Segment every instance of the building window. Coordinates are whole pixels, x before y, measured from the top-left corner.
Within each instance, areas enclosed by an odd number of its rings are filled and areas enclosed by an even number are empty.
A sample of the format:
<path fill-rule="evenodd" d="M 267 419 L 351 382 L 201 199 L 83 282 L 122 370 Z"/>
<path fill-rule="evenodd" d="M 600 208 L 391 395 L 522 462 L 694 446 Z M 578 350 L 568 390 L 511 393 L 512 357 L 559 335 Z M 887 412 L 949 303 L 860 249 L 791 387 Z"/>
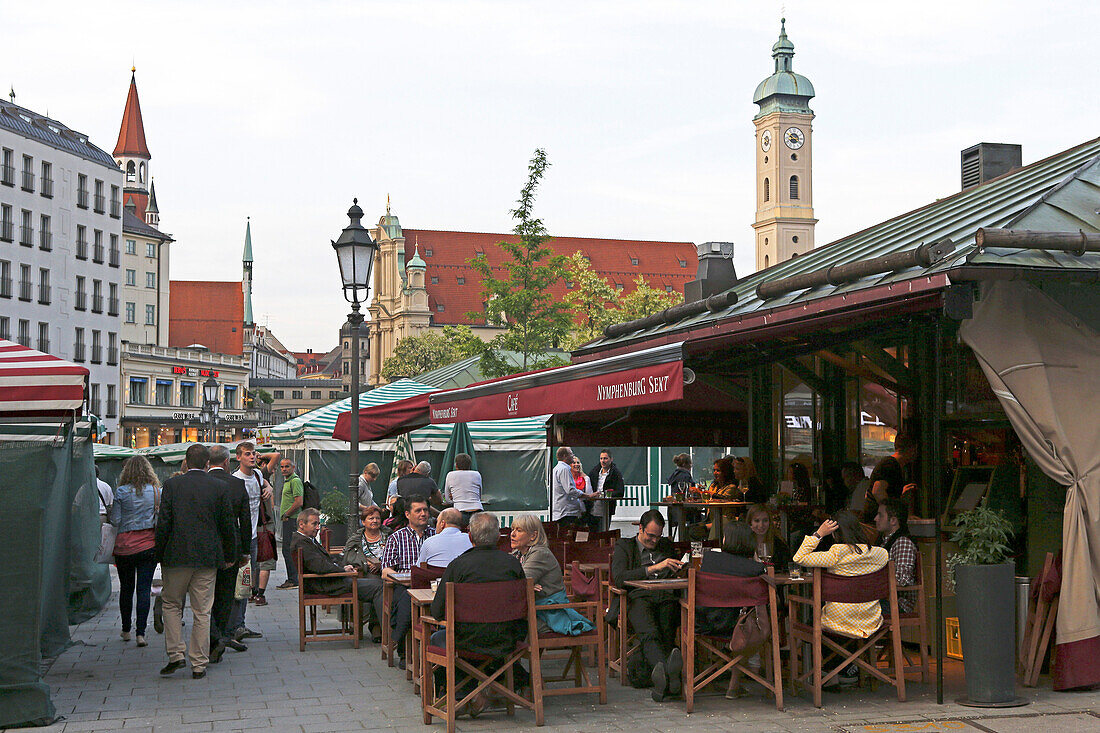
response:
<path fill-rule="evenodd" d="M 292 390 L 291 397 L 292 400 L 299 400 L 303 399 L 303 390 Z"/>
<path fill-rule="evenodd" d="M 338 399 L 339 395 L 339 392 L 334 390 L 330 390 L 329 393 L 329 399 L 332 400 Z"/>
<path fill-rule="evenodd" d="M 674 292 L 673 286 L 667 284 L 665 288 L 666 292 L 670 293 Z"/>
<path fill-rule="evenodd" d="M 155 404 L 158 406 L 171 406 L 171 398 L 172 382 L 168 380 L 157 379 L 155 387 Z"/>
<path fill-rule="evenodd" d="M 93 363 L 102 363 L 102 351 L 101 332 L 98 330 L 92 330 L 92 337 L 90 361 Z"/>
<path fill-rule="evenodd" d="M 430 283 L 434 285 L 439 283 L 439 279 L 438 276 L 431 276 L 430 279 Z"/>
<path fill-rule="evenodd" d="M 222 408 L 226 409 L 237 409 L 237 390 L 236 386 L 223 386 Z"/>
<path fill-rule="evenodd" d="M 156 251 L 156 247 L 155 243 L 146 243 L 146 256 L 155 259 L 157 255 Z"/>
<path fill-rule="evenodd" d="M 23 191 L 34 192 L 34 184 L 33 157 L 25 154 L 23 157 L 22 184 Z"/>
<path fill-rule="evenodd" d="M 0 316 L 0 339 L 10 340 L 11 336 L 10 331 L 10 319 L 6 316 Z"/>
<path fill-rule="evenodd" d="M 156 286 L 156 272 L 146 272 L 145 284 L 146 288 L 154 289 Z"/>
<path fill-rule="evenodd" d="M 799 182 L 797 176 L 792 176 L 790 179 L 790 199 L 795 200 L 799 200 Z"/>
<path fill-rule="evenodd" d="M 125 269 L 125 285 L 130 286 L 136 286 L 136 271 L 132 269 Z"/>
<path fill-rule="evenodd" d="M 130 377 L 129 404 L 146 404 L 146 378 Z"/>
<path fill-rule="evenodd" d="M 0 240 L 11 242 L 13 239 L 13 229 L 14 227 L 12 206 L 7 204 L 0 204 Z"/>
<path fill-rule="evenodd" d="M 770 201 L 770 180 L 767 178 L 765 178 L 763 184 L 763 200 L 766 202 Z"/>
<path fill-rule="evenodd" d="M 49 305 L 51 301 L 50 274 L 49 270 L 45 268 L 40 268 L 39 296 L 38 303 L 45 305 Z"/>
<path fill-rule="evenodd" d="M 117 341 L 118 338 L 117 333 L 108 333 L 108 350 L 107 363 L 112 366 L 119 364 L 119 357 Z M 117 316 L 117 310 L 115 314 Z"/>
<path fill-rule="evenodd" d="M 93 237 L 94 241 L 93 246 L 93 262 L 100 264 L 104 263 L 105 256 L 103 240 L 103 232 L 97 229 L 93 231 Z"/>
<path fill-rule="evenodd" d="M 120 218 L 121 213 L 120 190 L 118 185 L 111 185 L 111 203 L 110 216 L 114 218 Z"/>
<path fill-rule="evenodd" d="M 52 236 L 51 217 L 47 215 L 41 215 L 40 220 L 40 241 L 39 245 L 41 250 L 46 251 L 52 251 Z"/>
<path fill-rule="evenodd" d="M 108 311 L 108 315 L 113 316 L 118 316 L 119 311 L 118 287 L 117 283 L 109 283 Z"/>
<path fill-rule="evenodd" d="M 639 264 L 639 259 L 635 257 L 631 257 L 630 260 L 630 264 L 633 266 L 638 266 Z"/>
<path fill-rule="evenodd" d="M 77 225 L 76 258 L 82 260 L 87 260 L 88 256 L 88 245 L 86 233 L 86 227 L 83 225 Z"/>
<path fill-rule="evenodd" d="M 31 265 L 22 264 L 20 267 L 20 287 L 19 300 L 29 303 L 32 299 Z"/>
<path fill-rule="evenodd" d="M 682 259 L 678 259 L 679 266 L 682 268 L 686 268 L 687 266 L 687 261 Z"/>
<path fill-rule="evenodd" d="M 156 325 L 156 306 L 148 303 L 145 307 L 145 325 Z"/>
<path fill-rule="evenodd" d="M 465 277 L 461 276 L 457 277 L 457 284 L 460 285 L 464 285 L 466 281 L 465 282 Z"/>
<path fill-rule="evenodd" d="M 437 312 L 444 312 L 445 308 L 443 304 L 437 304 L 436 308 Z"/>
<path fill-rule="evenodd" d="M 13 159 L 14 153 L 12 149 L 2 148 L 2 167 L 0 167 L 0 182 L 8 186 L 14 186 L 15 174 Z"/>
<path fill-rule="evenodd" d="M 136 255 L 136 241 L 128 238 L 125 242 L 125 248 L 126 254 L 131 255 Z"/>
<path fill-rule="evenodd" d="M 572 290 L 574 286 L 574 282 L 572 281 L 568 281 L 568 279 L 565 283 L 566 287 L 568 290 Z"/>
<path fill-rule="evenodd" d="M 126 182 L 134 182 L 136 178 L 136 168 L 135 164 L 132 160 L 127 163 L 126 170 Z"/>
<path fill-rule="evenodd" d="M 20 244 L 27 247 L 33 246 L 33 236 L 32 213 L 30 210 L 22 210 L 21 215 L 21 229 Z"/>
<path fill-rule="evenodd" d="M 616 282 L 618 283 L 615 283 L 615 288 L 620 291 L 624 290 L 624 285 L 621 283 Z"/>
<path fill-rule="evenodd" d="M 280 400 L 284 399 L 284 392 L 281 390 L 273 390 L 273 400 Z"/>
<path fill-rule="evenodd" d="M 0 261 L 0 297 L 11 298 L 12 294 L 11 263 L 8 261 Z"/>
<path fill-rule="evenodd" d="M 117 416 L 117 403 L 115 395 L 116 390 L 116 386 L 112 384 L 107 384 L 107 404 L 106 417 L 113 418 Z"/>
<path fill-rule="evenodd" d="M 769 266 L 769 256 L 765 254 L 764 261 L 764 267 L 766 270 Z"/>
<path fill-rule="evenodd" d="M 86 310 L 86 300 L 85 277 L 77 275 L 76 280 L 75 302 L 74 306 L 76 310 L 82 311 Z"/>
<path fill-rule="evenodd" d="M 92 300 L 91 309 L 93 313 L 102 313 L 103 310 L 102 280 L 93 279 L 92 292 Z"/>
<path fill-rule="evenodd" d="M 88 187 L 87 176 L 84 174 L 78 174 L 77 206 L 80 208 L 87 209 L 88 207 Z"/>
<path fill-rule="evenodd" d="M 345 360 L 342 364 L 343 370 L 343 374 L 347 375 L 350 374 L 350 363 L 346 361 Z"/>
<path fill-rule="evenodd" d="M 95 415 L 101 414 L 101 407 L 99 398 L 100 388 L 100 384 L 91 384 L 89 394 L 89 412 Z"/>
<path fill-rule="evenodd" d="M 310 400 L 318 400 L 322 399 L 322 391 L 318 390 L 312 390 Z"/>
<path fill-rule="evenodd" d="M 30 324 L 29 320 L 23 319 L 19 319 L 18 324 L 18 336 L 17 341 L 22 345 L 29 348 L 31 344 L 30 341 L 30 332 L 29 330 Z"/>
<path fill-rule="evenodd" d="M 132 302 L 125 302 L 125 322 L 131 324 L 136 323 L 136 303 Z"/>
<path fill-rule="evenodd" d="M 119 239 L 117 234 L 111 234 L 110 237 L 109 264 L 110 267 L 119 268 L 120 263 Z"/>
<path fill-rule="evenodd" d="M 49 324 L 45 322 L 39 322 L 39 332 L 37 348 L 40 351 L 44 353 L 48 353 L 50 349 L 49 332 Z"/>
<path fill-rule="evenodd" d="M 94 183 L 95 188 L 94 201 L 94 211 L 99 214 L 105 213 L 106 202 L 104 192 L 104 181 L 96 179 Z"/>
<path fill-rule="evenodd" d="M 193 382 L 185 382 L 181 381 L 180 386 L 180 407 L 194 407 L 195 405 L 196 384 Z"/>
<path fill-rule="evenodd" d="M 85 361 L 85 345 L 84 328 L 77 327 L 75 328 L 74 351 L 74 360 L 79 361 Z"/>
<path fill-rule="evenodd" d="M 52 198 L 53 192 L 52 164 L 43 160 L 41 163 L 41 194 L 43 197 Z"/>
<path fill-rule="evenodd" d="M 425 253 L 425 257 L 431 257 L 435 254 L 432 248 L 426 248 Z"/>

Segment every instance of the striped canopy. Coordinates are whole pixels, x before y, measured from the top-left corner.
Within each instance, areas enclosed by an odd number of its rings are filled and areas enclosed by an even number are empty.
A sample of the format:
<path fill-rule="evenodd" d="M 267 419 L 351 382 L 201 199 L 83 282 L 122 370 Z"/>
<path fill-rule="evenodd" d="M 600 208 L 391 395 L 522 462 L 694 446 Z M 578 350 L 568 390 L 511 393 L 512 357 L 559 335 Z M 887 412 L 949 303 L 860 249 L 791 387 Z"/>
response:
<path fill-rule="evenodd" d="M 277 445 L 288 445 L 310 440 L 331 440 L 338 416 L 351 410 L 351 399 L 347 398 L 304 414 L 270 429 L 270 441 Z M 545 441 L 545 417 L 526 418 L 469 423 L 471 436 L 475 443 L 508 440 Z M 422 394 L 438 391 L 439 388 L 424 384 L 411 379 L 403 379 L 360 394 L 358 406 L 362 409 L 388 403 Z M 408 433 L 418 450 L 425 441 L 446 445 L 452 431 L 453 425 L 431 425 Z"/>
<path fill-rule="evenodd" d="M 80 413 L 84 400 L 84 387 L 89 371 L 85 368 L 61 359 L 0 338 L 0 417 L 69 417 Z"/>

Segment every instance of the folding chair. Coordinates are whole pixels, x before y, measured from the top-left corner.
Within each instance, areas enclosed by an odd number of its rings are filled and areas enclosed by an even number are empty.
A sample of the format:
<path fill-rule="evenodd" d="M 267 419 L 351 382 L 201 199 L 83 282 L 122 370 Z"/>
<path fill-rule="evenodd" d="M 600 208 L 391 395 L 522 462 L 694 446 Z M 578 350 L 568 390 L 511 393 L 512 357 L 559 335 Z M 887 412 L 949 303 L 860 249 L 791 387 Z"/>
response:
<path fill-rule="evenodd" d="M 598 693 L 600 704 L 607 704 L 607 679 L 606 651 L 603 622 L 601 618 L 603 605 L 597 600 L 561 604 L 546 604 L 537 606 L 536 615 L 538 610 L 573 609 L 586 616 L 593 622 L 595 627 L 592 631 L 576 636 L 567 635 L 554 632 L 536 632 L 533 644 L 541 665 L 542 652 L 549 650 L 567 650 L 569 654 L 561 675 L 556 677 L 541 676 L 543 684 L 542 697 L 551 696 L 594 693 Z M 584 664 L 585 651 L 594 652 L 597 679 L 594 685 Z M 573 686 L 550 688 L 545 684 L 571 681 Z"/>
<path fill-rule="evenodd" d="M 428 638 L 434 627 L 442 627 L 446 632 L 445 646 L 441 647 L 426 643 L 422 647 L 421 682 L 423 723 L 430 726 L 433 716 L 445 719 L 448 733 L 454 733 L 456 711 L 484 691 L 492 690 L 505 698 L 508 715 L 514 715 L 515 704 L 535 711 L 536 726 L 544 725 L 541 670 L 535 646 L 527 642 L 519 642 L 492 673 L 487 669 L 495 660 L 485 655 L 456 648 L 456 631 L 458 623 L 502 623 L 518 620 L 526 620 L 529 641 L 537 638 L 533 579 L 484 583 L 447 583 L 446 588 L 446 607 L 444 620 L 422 618 Z M 528 659 L 531 677 L 532 700 L 525 699 L 514 691 L 513 666 L 524 659 Z M 476 681 L 475 688 L 460 699 L 457 695 L 457 674 L 460 670 Z M 437 697 L 433 672 L 436 667 L 444 667 L 446 680 L 444 693 Z"/>
<path fill-rule="evenodd" d="M 628 685 L 628 678 L 627 671 L 630 655 L 640 650 L 640 644 L 635 636 L 630 633 L 628 592 L 626 588 L 617 588 L 609 582 L 608 590 L 612 604 L 615 598 L 619 598 L 619 611 L 614 623 L 609 625 L 608 634 L 608 666 L 611 673 L 618 675 L 623 686 Z"/>
<path fill-rule="evenodd" d="M 419 692 L 419 647 L 424 643 L 423 632 L 423 625 L 414 623 L 411 628 L 406 638 L 406 679 L 414 682 L 414 689 Z M 427 589 L 431 587 L 431 582 L 440 579 L 445 571 L 444 567 L 434 566 L 422 562 L 419 566 L 410 567 L 410 589 Z"/>
<path fill-rule="evenodd" d="M 906 586 L 899 586 L 895 589 L 901 598 L 903 593 L 914 593 L 914 608 L 912 612 L 902 612 L 898 614 L 898 623 L 901 628 L 914 628 L 918 630 L 920 664 L 911 664 L 903 648 L 904 673 L 920 672 L 922 683 L 927 683 L 930 671 L 930 655 L 931 651 L 927 618 L 927 607 L 920 553 L 916 553 L 916 563 L 914 573 L 914 584 Z M 890 614 L 884 612 L 884 622 L 888 619 Z"/>
<path fill-rule="evenodd" d="M 689 587 L 686 597 L 681 600 L 680 646 L 684 656 L 683 689 L 687 713 L 693 713 L 695 694 L 727 672 L 732 673 L 731 688 L 742 673 L 759 683 L 775 697 L 777 710 L 783 711 L 783 694 L 777 599 L 775 587 L 759 577 L 744 578 L 700 572 L 691 567 L 688 576 Z M 696 633 L 696 610 L 700 608 L 739 608 L 766 605 L 771 632 L 769 641 L 762 647 L 735 654 L 729 650 L 730 634 L 706 635 Z M 748 658 L 759 652 L 765 663 L 764 677 L 747 665 Z M 697 671 L 696 662 L 699 651 L 711 659 L 709 665 Z"/>
<path fill-rule="evenodd" d="M 872 573 L 854 576 L 842 576 L 825 572 L 819 568 L 813 568 L 812 595 L 810 599 L 788 592 L 792 686 L 795 691 L 800 683 L 811 688 L 815 707 L 822 707 L 822 686 L 854 662 L 864 672 L 896 688 L 899 702 L 906 701 L 904 672 L 896 668 L 905 666 L 903 662 L 895 666 L 892 677 L 878 667 L 873 656 L 869 662 L 865 657 L 873 653 L 876 644 L 889 634 L 894 660 L 903 660 L 900 627 L 896 616 L 891 619 L 884 619 L 882 625 L 867 638 L 845 635 L 822 627 L 823 608 L 825 603 L 866 603 L 888 599 L 892 608 L 897 608 L 897 592 L 894 566 L 891 560 L 885 567 Z M 800 643 L 809 643 L 812 648 L 812 669 L 800 674 Z M 813 621 L 808 625 L 799 619 L 798 610 L 799 606 L 810 609 Z M 839 640 L 855 641 L 856 651 L 850 652 Z M 841 660 L 827 670 L 824 665 L 835 659 Z"/>
<path fill-rule="evenodd" d="M 563 570 L 563 579 L 567 593 L 573 598 L 571 583 L 575 563 L 610 563 L 613 547 L 597 542 L 587 542 L 568 545 L 564 546 L 564 557 L 565 563 L 561 566 Z"/>
<path fill-rule="evenodd" d="M 299 579 L 298 592 L 298 603 L 300 651 L 304 651 L 306 642 L 352 640 L 355 649 L 360 647 L 359 603 L 357 588 L 358 573 L 354 572 L 323 574 L 303 574 L 300 551 L 295 551 L 294 556 Z M 346 577 L 351 579 L 351 587 L 348 593 L 339 596 L 306 593 L 307 580 L 318 578 L 340 578 Z M 317 610 L 320 606 L 329 606 L 350 607 L 350 613 L 342 614 L 339 629 L 318 629 Z"/>

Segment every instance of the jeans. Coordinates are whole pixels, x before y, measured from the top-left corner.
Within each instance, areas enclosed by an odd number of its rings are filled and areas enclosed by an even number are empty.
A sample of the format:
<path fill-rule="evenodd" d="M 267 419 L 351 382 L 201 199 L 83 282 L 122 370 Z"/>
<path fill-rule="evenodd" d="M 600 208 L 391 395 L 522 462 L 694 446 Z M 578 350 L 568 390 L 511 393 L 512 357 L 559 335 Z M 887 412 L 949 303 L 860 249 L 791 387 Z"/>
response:
<path fill-rule="evenodd" d="M 395 584 L 393 593 L 391 615 L 392 636 L 398 656 L 405 658 L 405 638 L 411 627 L 411 601 L 406 586 Z"/>
<path fill-rule="evenodd" d="M 284 519 L 282 523 L 282 538 L 283 544 L 282 551 L 283 557 L 287 570 L 287 580 L 296 585 L 299 581 L 294 557 L 292 551 L 292 539 L 296 530 L 297 523 L 295 518 L 290 519 Z"/>
<path fill-rule="evenodd" d="M 155 559 L 155 549 L 151 549 L 131 555 L 115 555 L 115 561 L 120 583 L 119 606 L 123 632 L 131 631 L 131 621 L 135 591 L 137 600 L 136 635 L 145 636 L 151 600 L 151 583 L 157 563 Z"/>

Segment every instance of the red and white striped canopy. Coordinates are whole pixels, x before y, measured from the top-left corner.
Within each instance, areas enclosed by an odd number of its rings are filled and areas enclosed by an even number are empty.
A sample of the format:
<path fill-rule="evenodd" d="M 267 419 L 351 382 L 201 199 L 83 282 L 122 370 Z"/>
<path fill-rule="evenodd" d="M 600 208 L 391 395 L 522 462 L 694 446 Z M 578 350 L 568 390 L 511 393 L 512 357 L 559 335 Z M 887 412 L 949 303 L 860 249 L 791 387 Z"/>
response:
<path fill-rule="evenodd" d="M 90 372 L 85 368 L 51 355 L 40 352 L 0 338 L 0 417 L 66 417 L 80 412 L 84 401 L 85 383 Z"/>

